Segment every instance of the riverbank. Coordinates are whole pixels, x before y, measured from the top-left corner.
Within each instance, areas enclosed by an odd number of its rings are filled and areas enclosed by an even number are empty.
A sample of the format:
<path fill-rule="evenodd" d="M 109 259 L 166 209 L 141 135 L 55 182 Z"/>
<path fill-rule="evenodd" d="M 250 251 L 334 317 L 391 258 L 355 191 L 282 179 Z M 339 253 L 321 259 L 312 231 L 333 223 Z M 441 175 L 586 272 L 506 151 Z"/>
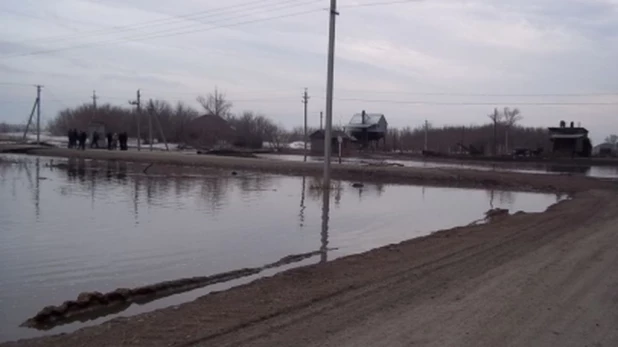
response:
<path fill-rule="evenodd" d="M 373 182 L 403 184 L 417 184 L 448 187 L 482 188 L 521 191 L 537 191 L 573 193 L 593 189 L 612 189 L 618 187 L 618 183 L 610 180 L 601 180 L 573 175 L 556 175 L 524 174 L 508 172 L 438 168 L 390 167 L 367 166 L 343 164 L 332 164 L 332 178 L 364 182 Z M 18 153 L 51 157 L 99 160 L 126 161 L 141 165 L 150 174 L 199 173 L 200 168 L 218 168 L 233 171 L 242 170 L 301 176 L 321 176 L 324 164 L 317 162 L 300 162 L 190 154 L 174 152 L 153 152 L 90 150 L 82 151 L 58 148 L 19 147 Z M 4 151 L 2 145 L 0 145 L 0 152 Z"/>
<path fill-rule="evenodd" d="M 615 290 L 618 286 L 618 275 L 613 271 L 618 261 L 618 235 L 614 232 L 618 219 L 618 204 L 613 191 L 596 191 L 578 192 L 573 199 L 562 202 L 539 214 L 517 214 L 485 225 L 457 228 L 325 263 L 291 270 L 222 292 L 210 294 L 192 302 L 131 317 L 118 319 L 68 334 L 1 344 L 2 347 L 25 346 L 235 346 L 387 346 L 415 344 L 425 346 L 490 346 L 505 345 L 528 346 L 615 345 L 618 341 Z"/>

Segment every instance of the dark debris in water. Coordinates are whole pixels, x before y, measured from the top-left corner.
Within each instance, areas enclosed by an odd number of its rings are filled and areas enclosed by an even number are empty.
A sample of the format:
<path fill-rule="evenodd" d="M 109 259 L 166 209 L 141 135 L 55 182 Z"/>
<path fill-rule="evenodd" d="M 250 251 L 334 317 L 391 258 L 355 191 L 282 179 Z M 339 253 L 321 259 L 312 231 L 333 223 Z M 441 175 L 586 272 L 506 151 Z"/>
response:
<path fill-rule="evenodd" d="M 93 292 L 83 292 L 74 300 L 66 301 L 58 306 L 46 306 L 34 316 L 20 325 L 24 327 L 28 327 L 40 330 L 48 330 L 57 326 L 79 321 L 83 322 L 112 314 L 121 312 L 134 303 L 143 304 L 165 297 L 211 285 L 258 274 L 265 270 L 275 268 L 294 263 L 319 255 L 324 251 L 320 250 L 301 254 L 289 255 L 280 259 L 276 262 L 259 267 L 241 269 L 209 276 L 194 277 L 162 282 L 150 285 L 138 287 L 132 289 L 120 288 L 107 293 Z"/>

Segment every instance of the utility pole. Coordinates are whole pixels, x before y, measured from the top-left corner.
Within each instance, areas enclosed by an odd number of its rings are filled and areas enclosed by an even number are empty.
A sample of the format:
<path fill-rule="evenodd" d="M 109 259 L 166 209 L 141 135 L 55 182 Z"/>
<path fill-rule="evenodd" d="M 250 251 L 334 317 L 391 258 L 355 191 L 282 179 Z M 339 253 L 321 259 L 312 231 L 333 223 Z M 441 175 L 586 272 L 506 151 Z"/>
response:
<path fill-rule="evenodd" d="M 323 128 L 323 113 L 324 112 L 320 111 L 320 130 L 324 129 Z"/>
<path fill-rule="evenodd" d="M 137 106 L 137 143 L 138 151 L 141 151 L 141 131 L 140 127 L 141 117 L 141 96 L 139 88 L 137 91 L 137 99 L 134 101 L 129 101 L 129 104 Z"/>
<path fill-rule="evenodd" d="M 149 140 L 150 150 L 152 153 L 153 149 L 153 142 L 152 123 L 152 113 L 155 111 L 153 105 L 151 105 L 150 107 L 149 105 L 148 115 L 149 135 Z M 151 101 L 152 103 L 152 99 L 150 99 Z"/>
<path fill-rule="evenodd" d="M 41 91 L 42 87 L 41 85 L 37 85 L 37 111 L 37 139 L 36 143 L 40 145 L 40 120 L 41 102 Z"/>
<path fill-rule="evenodd" d="M 38 85 L 36 85 L 37 89 L 37 96 L 35 100 L 24 132 L 22 140 L 26 141 L 28 130 L 29 132 L 30 125 L 31 125 L 35 110 L 37 110 L 37 144 L 39 144 L 40 138 L 40 94 L 42 86 Z"/>
<path fill-rule="evenodd" d="M 428 149 L 428 132 L 429 124 L 427 120 L 425 120 L 425 124 L 424 129 L 425 127 L 424 147 L 424 150 L 427 151 Z"/>
<path fill-rule="evenodd" d="M 304 156 L 304 161 L 306 161 L 307 157 L 307 144 L 308 140 L 307 127 L 307 108 L 309 97 L 307 92 L 307 88 L 305 88 L 303 95 L 302 102 L 304 105 Z"/>
<path fill-rule="evenodd" d="M 96 96 L 96 92 L 97 91 L 93 90 L 92 101 L 93 99 L 93 111 L 92 120 L 94 120 L 96 116 L 96 112 L 97 106 L 96 100 L 99 98 Z"/>
<path fill-rule="evenodd" d="M 332 125 L 333 101 L 334 79 L 335 38 L 336 17 L 339 13 L 337 11 L 337 0 L 330 0 L 330 6 L 329 37 L 328 50 L 327 73 L 326 108 L 326 115 L 324 147 L 325 152 L 324 159 L 324 164 L 323 185 L 325 189 L 330 189 L 330 175 L 331 165 L 330 161 L 332 152 L 331 148 L 332 142 Z"/>

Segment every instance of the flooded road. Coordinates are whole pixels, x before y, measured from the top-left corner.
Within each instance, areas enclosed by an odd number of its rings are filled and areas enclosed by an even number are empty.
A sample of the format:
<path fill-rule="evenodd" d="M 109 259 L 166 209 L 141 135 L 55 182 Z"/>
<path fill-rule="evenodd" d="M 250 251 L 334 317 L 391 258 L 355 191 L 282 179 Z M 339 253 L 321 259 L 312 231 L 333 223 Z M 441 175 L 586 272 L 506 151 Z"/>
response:
<path fill-rule="evenodd" d="M 88 161 L 53 159 L 55 163 L 67 163 L 58 167 L 50 166 L 51 158 L 2 156 L 0 162 L 0 192 L 2 199 L 0 217 L 0 341 L 70 331 L 82 326 L 102 322 L 118 315 L 110 315 L 85 323 L 65 325 L 43 332 L 17 326 L 45 306 L 59 304 L 85 291 L 110 291 L 120 287 L 132 287 L 185 277 L 211 275 L 248 267 L 258 267 L 274 263 L 287 256 L 315 252 L 314 256 L 293 263 L 277 265 L 260 274 L 169 297 L 144 305 L 134 305 L 119 314 L 125 315 L 181 303 L 214 290 L 220 290 L 289 268 L 328 260 L 420 236 L 442 229 L 463 225 L 482 218 L 485 211 L 498 207 L 514 211 L 541 212 L 561 198 L 555 195 L 376 184 L 366 184 L 361 188 L 354 188 L 351 182 L 333 181 L 334 189 L 327 195 L 312 187 L 319 185 L 319 179 L 312 177 L 293 177 L 213 170 L 200 177 L 166 177 L 132 173 L 123 162 L 104 162 L 94 171 Z"/>
<path fill-rule="evenodd" d="M 614 178 L 618 179 L 618 167 L 614 166 L 606 166 L 590 165 L 586 166 L 580 165 L 554 164 L 527 162 L 503 162 L 498 164 L 492 163 L 475 163 L 467 161 L 463 162 L 442 162 L 427 160 L 403 160 L 387 159 L 383 160 L 356 158 L 349 157 L 347 158 L 342 158 L 342 162 L 348 164 L 368 165 L 386 163 L 399 165 L 407 167 L 428 168 L 443 168 L 464 169 L 488 171 L 496 171 L 526 173 L 541 174 L 573 174 L 599 178 Z M 271 160 L 298 161 L 304 161 L 303 155 L 291 155 L 261 154 L 260 157 Z M 318 157 L 308 156 L 307 161 L 322 161 L 322 157 Z M 337 157 L 332 160 L 337 162 Z"/>

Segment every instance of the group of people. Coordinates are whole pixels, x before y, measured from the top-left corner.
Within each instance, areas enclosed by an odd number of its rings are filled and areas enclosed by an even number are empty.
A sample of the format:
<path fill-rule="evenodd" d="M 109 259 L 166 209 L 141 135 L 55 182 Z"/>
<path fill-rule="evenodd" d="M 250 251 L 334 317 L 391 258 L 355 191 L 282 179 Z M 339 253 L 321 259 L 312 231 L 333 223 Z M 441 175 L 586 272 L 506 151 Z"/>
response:
<path fill-rule="evenodd" d="M 120 147 L 120 150 L 126 151 L 128 147 L 127 143 L 128 139 L 128 135 L 125 131 L 119 134 L 110 132 L 106 134 L 107 144 L 107 150 L 114 150 Z M 73 148 L 82 150 L 86 150 L 86 143 L 88 139 L 88 134 L 84 131 L 79 132 L 77 129 L 70 129 L 68 132 L 68 148 Z M 90 148 L 100 148 L 99 143 L 100 135 L 96 130 L 92 134 L 92 139 L 90 143 Z"/>
<path fill-rule="evenodd" d="M 88 136 L 86 132 L 84 131 L 78 132 L 78 130 L 76 129 L 72 129 L 68 131 L 68 139 L 69 141 L 68 148 L 74 148 L 78 149 L 85 150 L 85 147 Z"/>
<path fill-rule="evenodd" d="M 107 134 L 108 150 L 114 150 L 118 148 L 119 145 L 120 149 L 120 150 L 125 151 L 128 149 L 127 140 L 128 142 L 128 134 L 125 132 L 119 133 L 121 134 L 108 132 Z"/>

